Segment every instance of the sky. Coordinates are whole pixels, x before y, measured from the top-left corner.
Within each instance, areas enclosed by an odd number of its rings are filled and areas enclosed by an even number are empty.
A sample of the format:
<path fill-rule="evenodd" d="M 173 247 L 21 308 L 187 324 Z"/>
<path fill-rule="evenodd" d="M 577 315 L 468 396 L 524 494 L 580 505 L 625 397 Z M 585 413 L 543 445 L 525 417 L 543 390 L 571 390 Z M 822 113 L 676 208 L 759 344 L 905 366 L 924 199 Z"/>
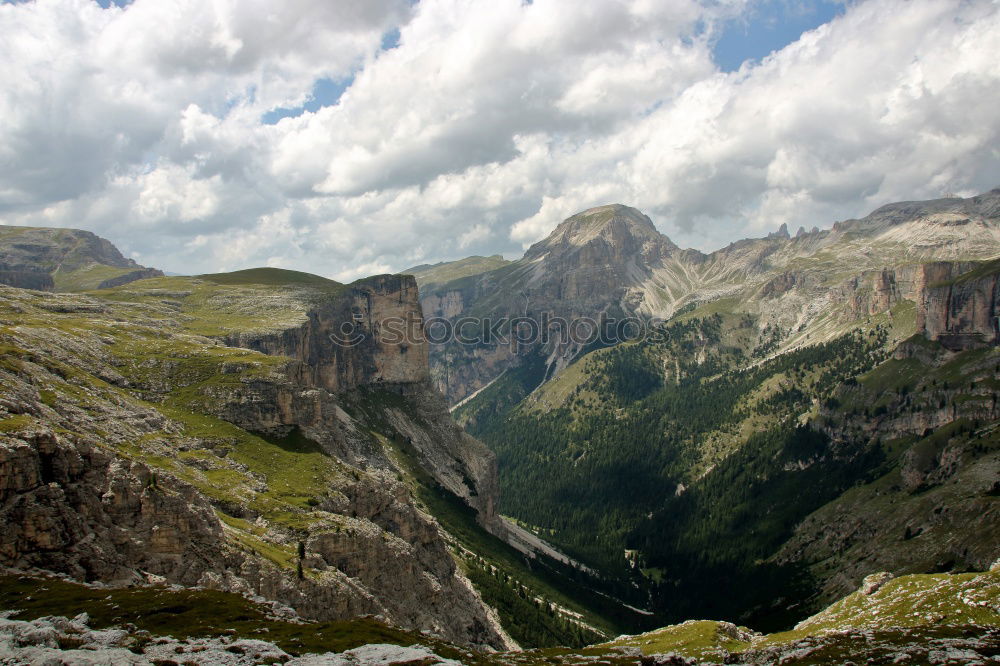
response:
<path fill-rule="evenodd" d="M 476 254 L 515 257 L 576 211 L 613 202 L 636 206 L 680 246 L 711 251 L 739 238 L 761 236 L 781 226 L 826 227 L 893 201 L 976 194 L 1000 185 L 1000 4 L 995 0 L 798 0 L 369 0 L 362 2 L 327 0 L 5 0 L 0 8 L 0 224 L 84 228 L 104 236 L 143 264 L 178 273 L 216 272 L 264 265 L 308 271 L 343 281 Z"/>

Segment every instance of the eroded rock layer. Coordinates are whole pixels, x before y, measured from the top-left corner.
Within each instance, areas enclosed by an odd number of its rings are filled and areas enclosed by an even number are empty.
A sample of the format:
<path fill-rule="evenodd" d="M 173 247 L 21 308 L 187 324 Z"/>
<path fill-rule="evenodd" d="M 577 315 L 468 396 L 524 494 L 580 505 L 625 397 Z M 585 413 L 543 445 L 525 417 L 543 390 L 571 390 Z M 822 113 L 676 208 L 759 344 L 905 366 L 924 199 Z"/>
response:
<path fill-rule="evenodd" d="M 0 288 L 0 519 L 6 527 L 0 540 L 0 565 L 57 571 L 82 580 L 121 583 L 160 581 L 235 591 L 279 601 L 308 618 L 333 619 L 375 614 L 394 624 L 470 644 L 504 646 L 502 630 L 454 562 L 440 526 L 418 506 L 401 472 L 401 456 L 412 455 L 436 481 L 477 508 L 483 525 L 495 526 L 496 469 L 492 454 L 458 429 L 429 384 L 425 346 L 418 342 L 391 344 L 373 333 L 388 317 L 421 317 L 415 285 L 409 278 L 382 277 L 345 287 L 305 288 L 172 277 L 129 284 L 101 299 Z M 348 319 L 370 336 L 363 344 L 337 347 L 326 334 Z"/>

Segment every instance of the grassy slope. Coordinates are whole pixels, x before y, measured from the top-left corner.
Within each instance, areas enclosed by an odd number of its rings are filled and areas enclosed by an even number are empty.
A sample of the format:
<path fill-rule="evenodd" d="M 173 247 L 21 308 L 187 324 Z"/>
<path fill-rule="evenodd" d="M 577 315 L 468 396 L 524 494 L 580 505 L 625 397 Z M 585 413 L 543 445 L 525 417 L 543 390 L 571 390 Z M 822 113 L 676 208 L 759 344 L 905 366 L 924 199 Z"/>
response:
<path fill-rule="evenodd" d="M 622 637 L 603 645 L 637 647 L 647 654 L 675 652 L 684 656 L 702 659 L 722 659 L 727 654 L 785 646 L 809 638 L 863 630 L 885 632 L 902 629 L 933 628 L 937 629 L 1000 626 L 1000 570 L 982 573 L 956 574 L 909 575 L 890 580 L 870 596 L 856 591 L 816 615 L 800 623 L 794 630 L 766 635 L 736 632 L 731 625 L 710 621 L 691 621 L 638 635 Z"/>
<path fill-rule="evenodd" d="M 473 256 L 451 262 L 443 262 L 438 264 L 417 266 L 403 271 L 403 273 L 413 275 L 422 289 L 428 285 L 440 285 L 455 280 L 487 272 L 511 263 L 499 255 L 485 256 Z"/>
<path fill-rule="evenodd" d="M 168 277 L 143 280 L 111 289 L 90 293 L 95 297 L 121 303 L 147 304 L 159 309 L 168 308 L 160 314 L 175 318 L 185 332 L 203 336 L 219 336 L 239 332 L 264 332 L 281 330 L 299 325 L 306 320 L 305 312 L 311 306 L 335 295 L 346 287 L 340 284 L 315 275 L 277 269 L 251 269 L 228 274 L 218 274 L 195 277 Z"/>
<path fill-rule="evenodd" d="M 241 503 L 281 530 L 301 530 L 329 524 L 333 516 L 312 509 L 344 477 L 343 465 L 297 434 L 281 439 L 267 439 L 204 413 L 213 393 L 270 377 L 289 361 L 247 350 L 218 346 L 208 340 L 186 334 L 168 309 L 136 308 L 127 302 L 99 313 L 56 313 L 37 307 L 48 301 L 17 290 L 17 314 L 8 310 L 0 314 L 8 325 L 0 328 L 0 369 L 34 378 L 43 402 L 56 407 L 100 414 L 110 405 L 130 405 L 138 413 L 154 410 L 165 416 L 163 428 L 145 432 L 136 439 L 110 441 L 99 430 L 89 434 L 125 458 L 138 460 L 190 483 L 208 497 L 226 504 Z M 113 358 L 115 370 L 125 378 L 132 390 L 111 384 L 86 370 L 91 365 L 85 355 L 61 360 L 40 351 L 28 351 L 13 343 L 24 339 L 44 351 L 52 333 L 74 340 L 84 349 L 97 349 Z M 293 568 L 293 547 L 276 542 L 245 524 L 229 519 L 227 533 L 239 545 L 253 549 L 280 566 Z M 29 425 L 33 417 L 21 414 L 0 420 L 0 431 L 11 432 Z M 142 387 L 158 387 L 153 391 L 141 391 Z M 149 401 L 138 396 L 147 393 Z"/>
<path fill-rule="evenodd" d="M 92 263 L 73 271 L 58 271 L 53 274 L 54 287 L 56 291 L 73 292 L 85 291 L 97 289 L 100 284 L 109 279 L 137 271 L 140 269 L 129 267 L 124 268 Z"/>

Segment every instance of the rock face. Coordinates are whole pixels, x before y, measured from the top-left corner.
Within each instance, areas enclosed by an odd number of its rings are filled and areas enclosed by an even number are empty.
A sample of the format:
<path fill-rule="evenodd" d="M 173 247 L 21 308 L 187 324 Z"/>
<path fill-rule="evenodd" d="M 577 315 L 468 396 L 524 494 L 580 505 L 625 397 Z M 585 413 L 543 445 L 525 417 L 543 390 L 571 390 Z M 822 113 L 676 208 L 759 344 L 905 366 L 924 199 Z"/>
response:
<path fill-rule="evenodd" d="M 962 349 L 980 345 L 996 344 L 1000 339 L 997 320 L 1000 295 L 998 288 L 998 276 L 1000 265 L 995 262 L 970 271 L 956 270 L 955 266 L 935 264 L 927 267 L 929 273 L 933 268 L 933 279 L 925 279 L 922 290 L 918 297 L 918 329 L 930 339 L 939 341 L 950 349 Z"/>
<path fill-rule="evenodd" d="M 0 374 L 3 378 L 0 411 L 0 565 L 47 569 L 85 580 L 118 583 L 155 580 L 234 591 L 281 601 L 309 619 L 341 619 L 366 614 L 462 643 L 505 647 L 504 633 L 452 559 L 440 526 L 416 505 L 401 457 L 409 455 L 434 480 L 478 509 L 480 523 L 497 531 L 495 458 L 483 445 L 461 432 L 429 384 L 425 343 L 394 342 L 378 329 L 393 317 L 421 320 L 413 278 L 382 276 L 338 290 L 305 291 L 290 300 L 274 301 L 282 286 L 220 286 L 205 280 L 167 278 L 168 291 L 152 280 L 108 300 L 0 288 Z M 279 316 L 255 333 L 240 335 L 242 325 L 208 339 L 189 330 L 249 309 L 254 302 L 302 304 L 296 317 Z M 328 336 L 347 320 L 368 337 L 352 346 L 336 346 Z"/>
<path fill-rule="evenodd" d="M 307 321 L 298 328 L 288 329 L 276 334 L 239 331 L 226 336 L 227 345 L 252 349 L 269 355 L 286 356 L 300 361 L 298 379 L 302 384 L 335 392 L 376 384 L 414 384 L 426 381 L 429 377 L 427 346 L 422 334 L 422 318 L 416 282 L 412 276 L 386 275 L 358 281 L 346 288 L 346 292 L 307 311 Z"/>
<path fill-rule="evenodd" d="M 156 472 L 144 464 L 116 457 L 88 439 L 57 435 L 45 428 L 24 429 L 16 438 L 5 438 L 0 444 L 0 473 L 3 479 L 0 496 L 5 534 L 0 549 L 0 556 L 5 564 L 23 569 L 38 567 L 64 572 L 79 579 L 130 583 L 139 578 L 137 572 L 150 571 L 182 584 L 195 585 L 204 571 L 216 566 L 209 557 L 219 550 L 208 545 L 223 538 L 222 528 L 207 500 L 185 483 L 154 481 Z"/>
<path fill-rule="evenodd" d="M 884 312 L 903 299 L 919 302 L 930 337 L 949 337 L 960 347 L 997 334 L 990 324 L 992 301 L 991 282 L 962 281 L 946 292 L 942 284 L 969 270 L 972 262 L 1000 257 L 1000 188 L 975 197 L 888 204 L 862 219 L 837 222 L 830 230 L 801 231 L 791 238 L 785 226 L 764 238 L 743 240 L 709 254 L 679 248 L 657 231 L 648 217 L 622 204 L 595 208 L 570 217 L 516 262 L 442 283 L 437 277 L 422 296 L 426 315 L 456 322 L 463 318 L 560 317 L 564 319 L 614 317 L 669 318 L 681 308 L 732 298 L 733 307 L 761 316 L 761 327 L 802 332 L 788 341 L 793 346 L 804 344 L 814 324 L 825 321 L 821 335 L 841 330 L 854 318 Z M 540 351 L 550 378 L 574 359 L 585 346 L 550 341 L 546 344 L 516 345 L 446 343 L 431 345 L 431 374 L 435 384 L 454 405 Z M 833 328 L 828 321 L 833 310 L 841 321 Z M 446 267 L 436 267 L 436 275 L 447 274 Z"/>
<path fill-rule="evenodd" d="M 916 304 L 916 331 L 931 340 L 938 341 L 953 351 L 998 343 L 1000 339 L 997 326 L 1000 262 L 930 262 L 865 273 L 848 281 L 840 291 L 852 314 L 861 317 L 887 312 L 905 299 Z"/>
<path fill-rule="evenodd" d="M 474 392 L 528 355 L 542 354 L 551 374 L 566 366 L 586 345 L 590 330 L 579 329 L 579 335 L 569 336 L 568 324 L 583 317 L 595 323 L 602 317 L 622 318 L 633 312 L 642 300 L 640 290 L 679 248 L 655 229 L 651 220 L 634 208 L 617 204 L 590 209 L 564 220 L 549 237 L 533 245 L 520 260 L 480 275 L 434 285 L 421 300 L 427 317 L 455 321 L 468 315 L 480 320 L 466 331 L 481 330 L 483 321 L 493 324 L 522 317 L 539 322 L 566 321 L 564 328 L 540 326 L 537 337 L 528 328 L 516 335 L 505 326 L 503 341 L 463 341 L 452 338 L 431 346 L 431 365 L 434 384 L 453 403 Z M 548 339 L 540 339 L 546 327 L 550 333 Z"/>
<path fill-rule="evenodd" d="M 46 272 L 38 270 L 24 270 L 26 269 L 14 270 L 0 269 L 0 284 L 3 284 L 15 287 L 38 290 L 52 290 L 54 287 L 54 282 L 51 275 Z"/>
<path fill-rule="evenodd" d="M 56 228 L 1 226 L 0 231 L 0 283 L 22 288 L 49 290 L 60 288 L 67 290 L 112 288 L 132 281 L 164 275 L 161 271 L 140 266 L 135 261 L 125 258 L 111 242 L 88 231 Z"/>

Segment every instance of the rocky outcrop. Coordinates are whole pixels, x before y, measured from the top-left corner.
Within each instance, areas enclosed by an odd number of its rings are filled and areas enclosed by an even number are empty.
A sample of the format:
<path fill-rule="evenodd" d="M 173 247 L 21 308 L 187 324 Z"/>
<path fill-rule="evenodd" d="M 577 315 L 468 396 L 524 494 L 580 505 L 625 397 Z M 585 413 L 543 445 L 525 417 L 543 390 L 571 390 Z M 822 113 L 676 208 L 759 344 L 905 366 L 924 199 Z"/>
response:
<path fill-rule="evenodd" d="M 54 287 L 54 282 L 51 275 L 46 272 L 38 270 L 6 270 L 0 269 L 0 284 L 21 288 L 39 290 L 52 290 Z"/>
<path fill-rule="evenodd" d="M 137 582 L 143 572 L 151 572 L 182 584 L 195 585 L 204 572 L 217 566 L 219 548 L 213 544 L 222 541 L 222 528 L 209 502 L 192 487 L 169 478 L 160 478 L 147 465 L 115 456 L 86 438 L 56 434 L 47 428 L 27 428 L 13 437 L 4 437 L 0 444 L 0 521 L 4 526 L 4 536 L 0 546 L 0 559 L 5 565 L 25 569 L 37 567 L 62 572 L 81 580 L 98 580 L 120 584 Z"/>
<path fill-rule="evenodd" d="M 154 580 L 234 591 L 282 602 L 309 619 L 342 619 L 366 614 L 382 616 L 388 622 L 468 644 L 505 646 L 502 630 L 455 564 L 438 524 L 417 506 L 389 444 L 409 442 L 415 458 L 434 479 L 478 509 L 484 526 L 495 525 L 496 469 L 493 455 L 458 429 L 427 382 L 426 354 L 421 342 L 406 352 L 384 336 L 336 350 L 325 334 L 347 318 L 372 335 L 389 317 L 421 315 L 412 278 L 379 277 L 318 298 L 302 325 L 237 341 L 271 354 L 273 359 L 179 331 L 175 312 L 156 295 L 138 310 L 84 297 L 3 289 L 1 318 L 17 330 L 5 333 L 0 350 L 0 525 L 0 565 L 56 571 L 84 580 L 118 583 Z M 272 486 L 267 447 L 277 447 L 296 432 L 319 447 L 332 481 L 308 497 L 283 498 L 291 491 Z M 183 414 L 212 416 L 248 432 L 267 434 L 276 445 L 259 439 L 234 460 L 234 434 L 181 422 L 159 410 L 158 403 L 168 403 Z M 85 310 L 90 325 L 70 335 L 50 323 Z M 296 547 L 302 542 L 304 576 L 295 575 Z M 244 287 L 231 293 L 251 298 Z"/>
<path fill-rule="evenodd" d="M 364 279 L 347 286 L 343 292 L 311 308 L 307 313 L 308 320 L 299 327 L 272 333 L 251 333 L 237 331 L 225 336 L 226 345 L 251 349 L 270 355 L 285 356 L 298 360 L 296 380 L 301 384 L 337 392 L 370 385 L 421 383 L 429 377 L 428 353 L 422 330 L 423 320 L 415 278 L 404 275 L 388 275 Z"/>

